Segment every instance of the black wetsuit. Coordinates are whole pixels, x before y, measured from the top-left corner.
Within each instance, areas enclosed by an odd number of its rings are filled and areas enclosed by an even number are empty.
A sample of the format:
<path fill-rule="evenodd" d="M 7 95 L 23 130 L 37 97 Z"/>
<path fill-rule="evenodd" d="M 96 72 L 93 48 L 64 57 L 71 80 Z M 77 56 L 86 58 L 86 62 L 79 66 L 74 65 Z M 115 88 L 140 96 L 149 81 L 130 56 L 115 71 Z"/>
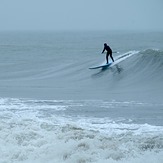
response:
<path fill-rule="evenodd" d="M 108 45 L 104 45 L 104 48 L 102 52 L 103 54 L 105 50 L 107 51 L 106 58 L 107 63 L 108 65 L 108 60 L 109 54 L 111 58 L 114 63 L 114 60 L 112 54 L 112 50 Z"/>

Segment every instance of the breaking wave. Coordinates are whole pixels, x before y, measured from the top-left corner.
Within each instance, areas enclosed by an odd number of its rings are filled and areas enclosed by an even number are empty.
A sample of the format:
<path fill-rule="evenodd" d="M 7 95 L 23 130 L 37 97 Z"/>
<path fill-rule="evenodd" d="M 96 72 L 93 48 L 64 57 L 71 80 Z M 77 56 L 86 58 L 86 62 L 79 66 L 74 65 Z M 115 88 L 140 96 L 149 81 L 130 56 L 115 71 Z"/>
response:
<path fill-rule="evenodd" d="M 68 163 L 76 163 L 91 162 L 102 163 L 106 162 L 113 163 L 122 163 L 131 162 L 138 163 L 143 162 L 154 163 L 152 162 L 162 163 L 163 159 L 162 157 L 163 151 L 163 128 L 160 126 L 154 126 L 147 124 L 135 124 L 130 122 L 127 124 L 120 120 L 116 120 L 108 118 L 84 117 L 74 117 L 65 115 L 60 116 L 55 113 L 71 109 L 73 107 L 98 104 L 107 106 L 112 105 L 121 105 L 121 103 L 114 102 L 110 103 L 106 103 L 101 101 L 89 101 L 43 100 L 17 99 L 0 99 L 0 142 L 1 146 L 0 151 L 0 162 L 6 162 L 8 163 L 13 162 L 17 163 L 21 162 L 25 163 L 34 162 L 47 162 L 51 163 L 55 162 Z"/>

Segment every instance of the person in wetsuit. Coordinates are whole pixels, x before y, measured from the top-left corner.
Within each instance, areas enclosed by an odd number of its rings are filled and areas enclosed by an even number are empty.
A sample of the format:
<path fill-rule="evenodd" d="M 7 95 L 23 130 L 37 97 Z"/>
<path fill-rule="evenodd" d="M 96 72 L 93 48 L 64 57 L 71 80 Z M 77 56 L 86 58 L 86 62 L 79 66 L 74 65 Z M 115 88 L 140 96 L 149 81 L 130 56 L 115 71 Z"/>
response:
<path fill-rule="evenodd" d="M 104 48 L 102 52 L 103 54 L 105 50 L 107 51 L 106 58 L 107 63 L 108 65 L 108 60 L 109 54 L 111 58 L 114 63 L 114 60 L 112 54 L 112 50 L 105 42 L 104 44 Z"/>

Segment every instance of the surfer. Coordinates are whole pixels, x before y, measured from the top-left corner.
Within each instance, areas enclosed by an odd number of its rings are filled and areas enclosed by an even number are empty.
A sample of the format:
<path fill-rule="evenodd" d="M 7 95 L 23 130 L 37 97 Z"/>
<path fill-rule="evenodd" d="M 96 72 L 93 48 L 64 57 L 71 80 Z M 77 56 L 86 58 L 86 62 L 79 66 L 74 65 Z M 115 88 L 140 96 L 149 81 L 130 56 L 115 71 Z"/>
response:
<path fill-rule="evenodd" d="M 108 65 L 108 60 L 109 54 L 111 58 L 114 63 L 114 60 L 112 54 L 112 50 L 105 42 L 104 44 L 104 48 L 102 52 L 103 54 L 105 50 L 107 51 L 106 58 L 107 63 Z"/>

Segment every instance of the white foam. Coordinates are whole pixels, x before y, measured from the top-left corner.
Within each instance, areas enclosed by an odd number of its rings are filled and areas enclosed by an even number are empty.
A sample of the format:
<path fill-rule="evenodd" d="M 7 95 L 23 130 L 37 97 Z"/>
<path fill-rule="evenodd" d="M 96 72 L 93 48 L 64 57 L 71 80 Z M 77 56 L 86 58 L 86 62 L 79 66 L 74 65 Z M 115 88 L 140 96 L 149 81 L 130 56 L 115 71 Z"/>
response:
<path fill-rule="evenodd" d="M 77 117 L 77 118 L 62 116 L 58 116 L 54 114 L 46 114 L 43 116 L 42 110 L 45 102 L 45 109 L 48 102 L 50 106 L 57 105 L 61 102 L 63 106 L 72 105 L 74 101 L 68 101 L 64 103 L 64 101 L 35 101 L 19 99 L 0 99 L 0 162 L 15 163 L 21 162 L 26 163 L 34 162 L 39 163 L 45 163 L 43 162 L 52 163 L 56 162 L 65 163 L 82 163 L 86 162 L 105 163 L 130 163 L 128 162 L 137 163 L 146 162 L 151 163 L 155 162 L 162 163 L 163 159 L 162 154 L 163 156 L 163 127 L 159 126 L 153 126 L 146 124 L 127 124 L 115 121 L 108 118 Z M 94 101 L 84 101 L 89 105 Z M 41 109 L 39 107 L 35 107 L 37 103 L 42 106 Z M 74 105 L 81 105 L 78 101 Z"/>

